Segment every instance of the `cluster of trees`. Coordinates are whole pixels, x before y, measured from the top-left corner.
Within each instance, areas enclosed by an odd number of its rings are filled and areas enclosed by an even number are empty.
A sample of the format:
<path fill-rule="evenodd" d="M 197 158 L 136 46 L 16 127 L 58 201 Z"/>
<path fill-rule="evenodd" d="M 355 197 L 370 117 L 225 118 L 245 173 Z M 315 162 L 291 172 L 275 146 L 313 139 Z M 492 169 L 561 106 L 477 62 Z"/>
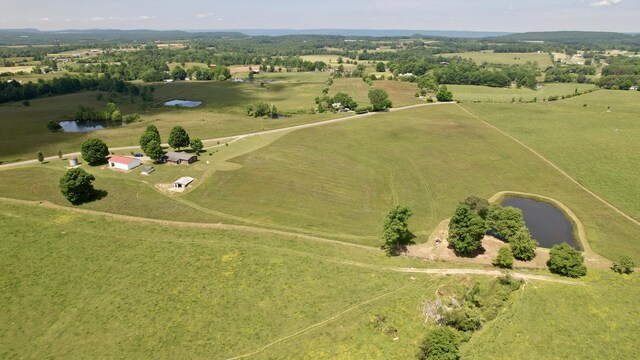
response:
<path fill-rule="evenodd" d="M 487 232 L 509 243 L 511 247 L 507 250 L 501 250 L 494 262 L 495 265 L 502 267 L 511 267 L 514 258 L 525 261 L 533 259 L 538 244 L 532 237 L 524 222 L 521 210 L 511 207 L 503 207 L 497 204 L 489 205 L 487 201 L 475 196 L 471 196 L 459 204 L 449 224 L 449 242 L 457 254 L 464 255 L 470 255 L 481 247 L 481 240 Z"/>
<path fill-rule="evenodd" d="M 545 72 L 545 82 L 555 82 L 568 83 L 572 82 L 583 83 L 590 83 L 591 81 L 586 75 L 596 75 L 596 68 L 592 66 L 574 65 L 570 65 L 566 66 L 556 66 L 547 68 Z"/>
<path fill-rule="evenodd" d="M 211 67 L 207 68 L 203 68 L 199 66 L 194 66 L 188 69 L 184 69 L 184 68 L 180 66 L 176 66 L 169 74 L 169 78 L 176 80 L 184 80 L 188 77 L 193 80 L 214 80 L 223 81 L 231 78 L 231 74 L 230 70 L 226 67 L 222 66 Z"/>
<path fill-rule="evenodd" d="M 258 103 L 247 105 L 245 111 L 246 115 L 255 117 L 259 117 L 268 116 L 273 118 L 277 118 L 278 114 L 278 108 L 274 105 L 270 106 L 269 104 L 262 102 L 256 102 Z"/>
<path fill-rule="evenodd" d="M 161 139 L 160 134 L 156 126 L 152 124 L 149 124 L 140 139 L 139 142 L 141 148 L 144 153 L 156 163 L 160 162 L 164 153 L 161 144 Z"/>
<path fill-rule="evenodd" d="M 632 57 L 617 56 L 609 59 L 609 64 L 603 68 L 601 77 L 597 82 L 598 86 L 608 89 L 616 89 L 627 90 L 632 86 L 638 86 L 640 83 L 640 58 Z"/>
<path fill-rule="evenodd" d="M 121 121 L 127 123 L 140 119 L 140 115 L 136 113 L 123 115 L 115 103 L 109 102 L 102 111 L 96 111 L 92 108 L 81 105 L 78 108 L 74 120 L 83 121 Z"/>
<path fill-rule="evenodd" d="M 42 79 L 38 79 L 36 83 L 30 81 L 24 85 L 17 81 L 0 81 L 0 103 L 15 101 L 28 100 L 44 96 L 59 95 L 88 90 L 94 90 L 124 94 L 128 94 L 132 96 L 140 96 L 151 91 L 145 87 L 125 82 L 122 80 L 105 76 L 89 76 L 83 75 L 71 76 L 66 74 L 61 77 L 46 80 Z"/>

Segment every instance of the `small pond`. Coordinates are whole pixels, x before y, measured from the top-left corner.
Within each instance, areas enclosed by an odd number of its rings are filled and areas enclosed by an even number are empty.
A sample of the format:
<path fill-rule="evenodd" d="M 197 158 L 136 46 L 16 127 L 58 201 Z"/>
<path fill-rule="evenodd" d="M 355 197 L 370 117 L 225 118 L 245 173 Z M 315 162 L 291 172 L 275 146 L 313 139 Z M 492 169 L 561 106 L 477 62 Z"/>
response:
<path fill-rule="evenodd" d="M 549 203 L 526 198 L 510 197 L 502 201 L 501 206 L 511 206 L 522 210 L 525 224 L 530 231 L 533 238 L 537 240 L 541 247 L 550 248 L 554 245 L 565 242 L 577 249 L 580 248 L 573 234 L 573 224 L 560 209 Z"/>
<path fill-rule="evenodd" d="M 164 103 L 165 106 L 172 106 L 176 107 L 177 106 L 191 108 L 196 107 L 202 104 L 202 102 L 200 101 L 179 100 L 172 100 Z"/>
<path fill-rule="evenodd" d="M 119 121 L 108 121 L 86 120 L 71 120 L 69 121 L 63 121 L 59 122 L 64 132 L 87 132 L 109 128 L 124 126 L 123 122 Z"/>

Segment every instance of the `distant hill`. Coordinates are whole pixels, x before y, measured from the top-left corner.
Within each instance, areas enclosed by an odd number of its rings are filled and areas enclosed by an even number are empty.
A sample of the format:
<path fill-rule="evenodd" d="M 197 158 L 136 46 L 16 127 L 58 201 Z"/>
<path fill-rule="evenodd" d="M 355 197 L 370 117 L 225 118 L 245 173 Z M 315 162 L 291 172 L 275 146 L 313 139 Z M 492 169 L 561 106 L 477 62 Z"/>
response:
<path fill-rule="evenodd" d="M 168 31 L 148 30 L 87 29 L 85 30 L 74 30 L 42 31 L 35 29 L 0 29 L 0 45 L 27 45 L 50 44 L 64 44 L 69 42 L 93 44 L 120 42 L 129 42 L 133 41 L 142 42 L 176 40 L 185 40 L 207 38 L 235 38 L 246 37 L 246 35 L 236 32 L 197 32 L 199 33 L 175 30 Z"/>
<path fill-rule="evenodd" d="M 597 32 L 575 31 L 556 31 L 554 32 L 531 32 L 510 34 L 501 36 L 495 38 L 500 40 L 515 41 L 540 41 L 552 43 L 560 43 L 569 44 L 573 43 L 580 44 L 586 43 L 599 44 L 611 44 L 626 43 L 635 45 L 640 44 L 640 35 L 610 32 Z"/>
<path fill-rule="evenodd" d="M 491 32 L 469 31 L 452 31 L 430 30 L 400 30 L 386 29 L 382 30 L 370 29 L 305 29 L 301 30 L 289 29 L 234 29 L 224 31 L 238 32 L 252 36 L 273 36 L 296 35 L 321 35 L 344 36 L 382 37 L 409 37 L 415 35 L 436 36 L 440 37 L 461 38 L 474 38 L 493 37 L 506 35 L 511 33 L 505 32 Z"/>

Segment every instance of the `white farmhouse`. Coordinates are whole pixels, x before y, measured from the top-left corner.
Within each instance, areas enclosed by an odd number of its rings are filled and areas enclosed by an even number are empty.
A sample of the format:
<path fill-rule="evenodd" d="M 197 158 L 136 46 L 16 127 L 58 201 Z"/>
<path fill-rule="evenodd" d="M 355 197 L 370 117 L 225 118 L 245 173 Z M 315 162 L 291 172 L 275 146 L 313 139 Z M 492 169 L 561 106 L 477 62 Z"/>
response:
<path fill-rule="evenodd" d="M 123 170 L 130 170 L 142 164 L 138 158 L 122 156 L 111 156 L 108 161 L 110 169 L 111 168 Z"/>

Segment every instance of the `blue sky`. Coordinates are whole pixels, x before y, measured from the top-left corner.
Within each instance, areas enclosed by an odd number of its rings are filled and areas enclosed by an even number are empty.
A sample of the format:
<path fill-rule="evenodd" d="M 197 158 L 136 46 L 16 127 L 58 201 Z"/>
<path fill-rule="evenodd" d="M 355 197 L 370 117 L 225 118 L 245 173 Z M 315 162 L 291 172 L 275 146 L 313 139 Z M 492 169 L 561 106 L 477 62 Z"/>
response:
<path fill-rule="evenodd" d="M 44 30 L 101 28 L 136 29 L 275 29 L 279 28 L 298 29 L 323 28 L 374 29 L 462 30 L 522 32 L 527 31 L 575 30 L 640 32 L 640 0 L 409 0 L 333 0 L 315 1 L 297 0 L 293 1 L 261 0 L 220 1 L 190 0 L 112 0 L 102 1 L 80 0 L 2 0 L 0 7 L 0 28 L 36 28 Z"/>

